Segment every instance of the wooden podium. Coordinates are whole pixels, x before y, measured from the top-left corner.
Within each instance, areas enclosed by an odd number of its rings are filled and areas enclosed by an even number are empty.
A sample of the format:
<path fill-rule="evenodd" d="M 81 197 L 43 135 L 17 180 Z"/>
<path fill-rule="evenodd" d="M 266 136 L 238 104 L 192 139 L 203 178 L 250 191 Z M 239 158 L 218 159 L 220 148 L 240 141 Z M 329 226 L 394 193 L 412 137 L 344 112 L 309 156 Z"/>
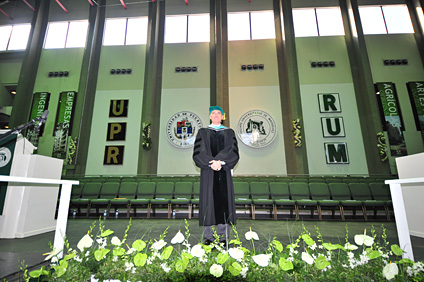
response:
<path fill-rule="evenodd" d="M 59 185 L 55 184 L 8 183 L 7 186 L 3 206 L 0 217 L 0 238 L 22 238 L 55 230 L 56 224 L 55 216 L 59 190 Z M 9 175 L 12 177 L 39 178 L 60 180 L 62 172 L 63 160 L 53 158 L 39 155 L 33 155 L 34 146 L 27 140 L 21 136 L 18 136 L 15 146 Z"/>

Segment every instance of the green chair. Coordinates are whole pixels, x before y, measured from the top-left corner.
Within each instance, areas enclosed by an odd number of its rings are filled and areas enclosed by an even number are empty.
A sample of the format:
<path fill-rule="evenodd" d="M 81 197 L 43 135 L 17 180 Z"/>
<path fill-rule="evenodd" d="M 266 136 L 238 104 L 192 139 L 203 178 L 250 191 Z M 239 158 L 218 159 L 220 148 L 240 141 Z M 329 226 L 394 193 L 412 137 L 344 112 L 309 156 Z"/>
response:
<path fill-rule="evenodd" d="M 131 200 L 134 200 L 136 197 L 138 183 L 133 181 L 125 181 L 123 180 L 120 185 L 120 187 L 118 197 L 110 200 L 111 208 L 115 208 L 115 212 L 121 207 L 125 207 L 127 211 L 127 218 L 130 218 Z"/>
<path fill-rule="evenodd" d="M 370 183 L 368 184 L 371 191 L 372 196 L 374 200 L 384 201 L 385 205 L 385 210 L 386 216 L 388 221 L 390 221 L 390 210 L 393 210 L 393 206 L 390 191 L 390 186 L 384 183 L 379 182 L 377 183 Z"/>
<path fill-rule="evenodd" d="M 336 207 L 340 209 L 339 201 L 332 200 L 331 197 L 329 189 L 327 183 L 321 183 L 311 182 L 313 183 L 309 183 L 309 187 L 310 191 L 311 199 L 317 201 L 317 207 L 319 216 L 319 220 L 322 220 L 322 210 L 324 209 L 328 209 L 332 211 L 332 217 L 334 218 L 335 211 Z"/>
<path fill-rule="evenodd" d="M 192 198 L 190 202 L 191 204 L 191 210 L 192 214 L 191 217 L 195 216 L 194 215 L 194 209 L 199 206 L 199 202 L 200 188 L 200 183 L 201 182 L 197 181 L 193 183 L 193 189 Z"/>
<path fill-rule="evenodd" d="M 88 182 L 84 184 L 81 194 L 80 198 L 72 200 L 71 199 L 72 206 L 73 206 L 77 207 L 79 212 L 82 207 L 87 209 L 86 210 L 86 217 L 88 218 L 90 213 L 91 201 L 91 200 L 96 199 L 98 199 L 102 185 L 102 183 L 96 182 Z"/>
<path fill-rule="evenodd" d="M 316 209 L 318 210 L 317 205 L 318 205 L 317 201 L 310 198 L 310 194 L 309 190 L 308 183 L 304 182 L 291 182 L 289 183 L 289 187 L 291 198 L 291 199 L 295 201 L 296 205 L 295 206 L 296 218 L 298 221 L 299 217 L 299 210 L 301 209 L 305 209 L 310 210 L 311 214 L 311 218 L 313 218 L 315 208 Z"/>
<path fill-rule="evenodd" d="M 378 210 L 382 210 L 386 211 L 385 207 L 386 205 L 384 201 L 382 200 L 376 200 L 372 198 L 372 195 L 370 190 L 368 184 L 364 183 L 349 183 L 349 187 L 351 192 L 352 198 L 355 200 L 361 201 L 362 203 L 363 212 L 365 221 L 369 220 L 368 219 L 367 214 L 367 207 L 373 209 L 374 211 L 374 216 L 377 217 L 377 212 Z"/>
<path fill-rule="evenodd" d="M 324 178 L 322 177 L 310 177 L 309 179 L 309 183 L 326 183 Z"/>
<path fill-rule="evenodd" d="M 250 198 L 250 194 L 249 183 L 247 182 L 235 182 L 233 183 L 234 187 L 235 205 L 235 206 L 240 208 L 249 209 L 251 212 L 251 207 L 252 201 Z"/>
<path fill-rule="evenodd" d="M 80 183 L 79 185 L 73 185 L 72 188 L 70 201 L 70 205 L 69 212 L 73 212 L 73 208 L 77 208 L 78 212 L 79 215 L 80 211 L 80 206 L 74 205 L 76 200 L 80 198 L 81 198 L 82 191 L 83 189 L 84 183 Z M 58 198 L 58 201 L 60 201 L 60 198 Z"/>
<path fill-rule="evenodd" d="M 106 182 L 102 184 L 102 186 L 101 191 L 100 191 L 98 199 L 93 199 L 90 201 L 91 207 L 95 208 L 96 210 L 96 215 L 99 216 L 99 209 L 102 208 L 106 208 L 106 217 L 109 217 L 110 211 L 110 200 L 116 198 L 118 194 L 120 183 L 118 182 Z"/>
<path fill-rule="evenodd" d="M 155 217 L 156 213 L 156 209 L 158 208 L 167 207 L 168 213 L 168 218 L 171 218 L 171 201 L 173 193 L 174 187 L 174 183 L 172 182 L 157 182 L 156 184 L 155 197 L 152 199 L 150 201 L 151 208 Z"/>
<path fill-rule="evenodd" d="M 173 210 L 175 206 L 176 207 L 180 207 L 180 206 L 189 208 L 188 209 L 188 218 L 191 219 L 191 199 L 192 195 L 193 183 L 191 182 L 176 182 L 175 185 L 174 192 L 174 196 L 171 200 L 171 210 Z"/>
<path fill-rule="evenodd" d="M 296 205 L 295 201 L 290 199 L 290 193 L 288 183 L 282 182 L 272 182 L 270 183 L 269 184 L 270 194 L 274 204 L 274 219 L 277 220 L 278 218 L 278 209 L 279 207 L 283 209 L 289 209 L 290 211 L 290 217 L 293 217 L 293 211 Z"/>
<path fill-rule="evenodd" d="M 256 207 L 260 207 L 262 208 L 269 209 L 270 211 L 270 215 L 272 215 L 272 213 L 274 205 L 273 201 L 270 197 L 269 187 L 268 182 L 252 182 L 251 181 L 250 186 L 252 205 L 251 204 L 252 212 L 252 219 L 255 219 Z"/>
<path fill-rule="evenodd" d="M 350 190 L 348 186 L 348 184 L 341 182 L 337 183 L 329 183 L 328 186 L 333 200 L 339 201 L 342 220 L 345 221 L 345 209 L 349 209 L 353 211 L 354 215 L 356 214 L 356 210 L 361 209 L 362 209 L 362 201 L 352 200 Z"/>
<path fill-rule="evenodd" d="M 130 204 L 133 209 L 135 217 L 137 213 L 137 208 L 146 208 L 147 210 L 147 218 L 150 218 L 151 211 L 151 207 L 150 202 L 154 197 L 155 190 L 156 186 L 156 183 L 152 182 L 139 182 L 137 186 L 137 190 L 136 197 L 135 199 L 130 199 Z"/>

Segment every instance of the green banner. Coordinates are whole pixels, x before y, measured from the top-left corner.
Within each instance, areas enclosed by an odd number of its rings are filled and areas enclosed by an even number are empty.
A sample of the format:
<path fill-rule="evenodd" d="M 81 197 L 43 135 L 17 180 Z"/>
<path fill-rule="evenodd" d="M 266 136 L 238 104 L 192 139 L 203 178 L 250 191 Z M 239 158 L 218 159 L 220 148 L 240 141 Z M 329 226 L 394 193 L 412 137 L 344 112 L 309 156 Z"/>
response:
<path fill-rule="evenodd" d="M 379 104 L 382 117 L 383 127 L 388 133 L 391 155 L 394 156 L 402 156 L 407 155 L 407 151 L 405 142 L 402 130 L 403 130 L 403 125 L 402 118 L 399 105 L 397 98 L 396 89 L 394 83 L 388 82 L 383 83 L 375 83 L 377 97 Z"/>
<path fill-rule="evenodd" d="M 41 117 L 44 111 L 48 109 L 48 106 L 50 97 L 50 93 L 44 92 L 34 93 L 33 98 L 32 109 L 31 111 L 30 120 Z M 44 128 L 44 124 L 43 124 L 40 129 L 38 133 L 37 133 L 33 127 L 28 129 L 26 134 L 26 138 L 36 147 L 38 147 L 38 138 L 43 135 Z"/>
<path fill-rule="evenodd" d="M 55 125 L 54 136 L 54 144 L 53 149 L 52 156 L 56 158 L 65 159 L 67 151 L 68 144 L 68 140 L 71 133 L 72 122 L 77 92 L 73 91 L 68 91 L 66 92 L 62 92 L 60 95 L 57 113 Z"/>
<path fill-rule="evenodd" d="M 417 130 L 420 130 L 422 134 L 423 140 L 424 138 L 424 81 L 419 81 L 421 82 L 408 82 L 407 85 L 408 90 L 414 114 L 414 116 L 417 126 Z"/>
<path fill-rule="evenodd" d="M 13 157 L 16 143 L 17 135 L 13 134 L 3 139 L 5 140 L 0 141 L 0 175 L 9 176 L 12 164 Z M 0 182 L 0 214 L 2 216 L 7 189 L 8 182 Z"/>

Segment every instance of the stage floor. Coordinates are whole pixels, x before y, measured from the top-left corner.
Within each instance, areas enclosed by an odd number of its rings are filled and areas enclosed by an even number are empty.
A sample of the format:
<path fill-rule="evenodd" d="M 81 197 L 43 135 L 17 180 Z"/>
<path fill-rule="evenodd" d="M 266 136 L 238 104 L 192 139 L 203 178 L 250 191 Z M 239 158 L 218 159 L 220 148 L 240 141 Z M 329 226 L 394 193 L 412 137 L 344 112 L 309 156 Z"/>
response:
<path fill-rule="evenodd" d="M 274 237 L 286 246 L 302 232 L 304 227 L 315 237 L 315 227 L 318 227 L 325 241 L 336 243 L 345 243 L 345 227 L 348 226 L 350 243 L 354 243 L 353 236 L 359 234 L 363 234 L 366 227 L 367 235 L 371 234 L 372 225 L 379 236 L 382 232 L 382 224 L 386 229 L 386 233 L 390 244 L 398 244 L 396 227 L 395 222 L 333 222 L 320 221 L 266 220 L 257 220 L 241 219 L 236 223 L 237 231 L 245 247 L 249 248 L 250 244 L 244 240 L 244 235 L 250 228 L 259 234 L 260 241 L 254 245 L 256 249 L 262 251 L 268 247 L 268 241 Z M 30 267 L 43 263 L 44 258 L 43 253 L 50 252 L 49 243 L 54 241 L 54 232 L 47 233 L 22 239 L 0 239 L 0 279 L 8 277 L 7 281 L 18 281 L 19 269 L 23 260 Z M 169 242 L 178 231 L 185 232 L 185 226 L 184 219 L 134 219 L 128 235 L 128 244 L 141 237 L 145 240 L 149 238 L 158 239 L 165 229 L 169 227 L 165 241 Z M 67 235 L 71 248 L 76 248 L 77 243 L 87 232 L 95 219 L 68 219 Z M 113 219 L 103 221 L 106 228 L 114 231 L 121 240 L 129 222 L 128 219 Z M 203 227 L 199 227 L 197 219 L 188 220 L 190 235 L 189 244 L 196 244 L 202 240 Z M 424 238 L 411 236 L 415 261 L 424 261 Z"/>

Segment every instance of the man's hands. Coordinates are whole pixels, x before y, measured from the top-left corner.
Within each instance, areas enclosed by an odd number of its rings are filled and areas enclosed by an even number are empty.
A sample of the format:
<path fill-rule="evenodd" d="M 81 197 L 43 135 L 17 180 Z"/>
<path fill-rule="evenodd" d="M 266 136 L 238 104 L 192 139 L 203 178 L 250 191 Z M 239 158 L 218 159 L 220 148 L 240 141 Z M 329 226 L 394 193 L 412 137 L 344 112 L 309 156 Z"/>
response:
<path fill-rule="evenodd" d="M 222 168 L 221 161 L 219 160 L 213 160 L 209 162 L 211 164 L 211 168 L 216 171 L 222 170 L 220 169 Z"/>

